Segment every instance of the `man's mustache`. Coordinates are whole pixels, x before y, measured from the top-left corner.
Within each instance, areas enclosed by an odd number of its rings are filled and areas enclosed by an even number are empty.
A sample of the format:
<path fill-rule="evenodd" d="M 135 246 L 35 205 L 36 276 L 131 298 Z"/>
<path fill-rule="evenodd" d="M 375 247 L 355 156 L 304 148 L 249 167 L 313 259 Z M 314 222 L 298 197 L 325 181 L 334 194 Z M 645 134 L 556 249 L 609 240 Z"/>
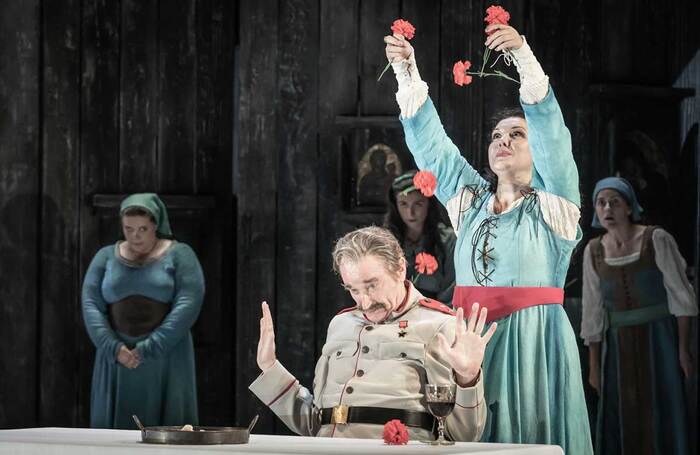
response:
<path fill-rule="evenodd" d="M 387 307 L 383 304 L 378 302 L 374 302 L 368 307 L 364 309 L 360 308 L 362 311 L 367 312 L 371 312 L 377 310 L 382 310 L 386 308 Z"/>

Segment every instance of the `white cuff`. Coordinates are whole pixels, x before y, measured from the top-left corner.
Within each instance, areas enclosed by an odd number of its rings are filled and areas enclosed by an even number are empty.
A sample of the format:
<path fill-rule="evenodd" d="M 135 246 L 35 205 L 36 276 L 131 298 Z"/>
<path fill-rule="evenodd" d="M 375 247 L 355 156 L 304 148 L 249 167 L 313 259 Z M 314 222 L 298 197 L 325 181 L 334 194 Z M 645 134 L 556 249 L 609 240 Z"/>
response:
<path fill-rule="evenodd" d="M 547 94 L 549 86 L 549 80 L 533 53 L 524 36 L 522 36 L 523 44 L 519 49 L 510 49 L 509 51 L 512 56 L 520 77 L 521 84 L 520 89 L 520 96 L 524 103 L 529 104 L 536 104 L 543 100 Z"/>
<path fill-rule="evenodd" d="M 391 64 L 398 83 L 398 90 L 396 94 L 396 99 L 401 111 L 401 117 L 406 118 L 413 117 L 427 99 L 428 95 L 428 86 L 421 78 L 415 60 L 415 54 L 411 54 L 409 58 Z"/>
<path fill-rule="evenodd" d="M 296 384 L 296 380 L 292 374 L 287 371 L 278 360 L 268 369 L 259 375 L 249 386 L 249 390 L 255 394 L 258 398 L 268 406 L 272 405 L 276 401 L 283 395 L 288 392 L 291 387 Z"/>
<path fill-rule="evenodd" d="M 483 370 L 480 370 L 477 381 L 473 386 L 464 388 L 457 384 L 456 385 L 457 387 L 455 403 L 461 407 L 468 408 L 474 408 L 484 401 L 483 374 Z"/>

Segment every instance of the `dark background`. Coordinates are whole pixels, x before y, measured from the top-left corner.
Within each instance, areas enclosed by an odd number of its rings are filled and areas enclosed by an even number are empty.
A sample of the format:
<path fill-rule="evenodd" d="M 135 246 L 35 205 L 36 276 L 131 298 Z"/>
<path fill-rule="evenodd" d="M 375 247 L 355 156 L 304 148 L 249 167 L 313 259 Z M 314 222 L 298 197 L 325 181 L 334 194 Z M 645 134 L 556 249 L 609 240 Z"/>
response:
<path fill-rule="evenodd" d="M 208 295 L 194 330 L 201 422 L 206 425 L 247 423 L 254 413 L 262 413 L 257 432 L 287 432 L 246 389 L 258 372 L 255 360 L 260 300 L 268 299 L 275 315 L 279 358 L 304 384 L 309 385 L 329 319 L 348 302 L 331 270 L 330 249 L 335 238 L 357 226 L 381 222 L 381 208 L 357 200 L 358 163 L 369 146 L 383 142 L 395 150 L 404 169 L 412 165 L 404 147 L 394 95 L 397 86 L 390 71 L 378 84 L 375 79 L 385 62 L 382 38 L 395 18 L 404 17 L 417 27 L 414 45 L 422 78 L 427 82 L 448 134 L 477 168 L 484 166 L 489 117 L 499 108 L 517 103 L 517 88 L 511 81 L 487 79 L 460 88 L 452 83 L 451 66 L 458 58 L 481 62 L 484 12 L 490 1 L 360 0 L 3 0 L 0 11 L 0 428 L 47 426 L 88 426 L 90 380 L 94 353 L 80 316 L 80 284 L 87 265 L 100 246 L 114 242 L 119 234 L 117 207 L 122 194 L 153 190 L 164 196 L 176 237 L 194 247 L 204 268 Z M 649 0 L 515 0 L 501 3 L 512 15 L 511 23 L 524 34 L 551 80 L 572 135 L 584 202 L 582 225 L 590 239 L 591 191 L 596 180 L 619 170 L 639 185 L 650 219 L 674 233 L 691 268 L 698 269 L 698 123 L 700 119 L 700 32 L 694 21 L 700 14 L 700 3 L 690 0 L 669 3 Z M 578 325 L 582 243 L 572 261 L 565 307 Z M 687 384 L 692 409 L 697 401 L 697 374 Z"/>

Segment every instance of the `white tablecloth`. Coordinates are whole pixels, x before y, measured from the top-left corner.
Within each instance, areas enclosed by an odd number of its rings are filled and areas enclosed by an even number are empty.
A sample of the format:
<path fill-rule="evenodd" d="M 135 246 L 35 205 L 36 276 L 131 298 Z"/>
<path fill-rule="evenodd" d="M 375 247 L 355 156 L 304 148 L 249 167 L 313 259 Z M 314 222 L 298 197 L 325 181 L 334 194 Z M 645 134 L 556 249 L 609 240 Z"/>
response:
<path fill-rule="evenodd" d="M 562 449 L 557 446 L 473 443 L 458 443 L 453 446 L 434 447 L 411 441 L 407 446 L 389 446 L 378 440 L 303 437 L 295 436 L 252 435 L 249 443 L 245 445 L 193 446 L 157 445 L 140 443 L 141 436 L 139 431 L 66 428 L 29 428 L 31 429 L 5 430 L 0 431 L 0 454 L 25 455 L 35 454 L 106 455 L 116 454 L 171 455 L 208 455 L 220 453 L 251 454 L 331 454 L 335 455 L 352 454 L 364 455 L 379 454 L 460 454 L 519 455 L 523 454 L 542 455 L 563 455 Z"/>

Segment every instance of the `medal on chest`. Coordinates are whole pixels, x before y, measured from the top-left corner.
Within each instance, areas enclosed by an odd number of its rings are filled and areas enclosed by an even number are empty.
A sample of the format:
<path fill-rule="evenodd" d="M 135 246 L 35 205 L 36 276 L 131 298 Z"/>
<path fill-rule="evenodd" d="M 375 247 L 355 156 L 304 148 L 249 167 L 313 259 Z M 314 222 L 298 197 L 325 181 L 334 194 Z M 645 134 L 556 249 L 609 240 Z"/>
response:
<path fill-rule="evenodd" d="M 408 327 L 408 321 L 406 320 L 401 320 L 403 321 L 399 321 L 399 329 L 398 336 L 401 338 L 405 337 L 405 336 L 407 333 L 405 329 Z"/>

